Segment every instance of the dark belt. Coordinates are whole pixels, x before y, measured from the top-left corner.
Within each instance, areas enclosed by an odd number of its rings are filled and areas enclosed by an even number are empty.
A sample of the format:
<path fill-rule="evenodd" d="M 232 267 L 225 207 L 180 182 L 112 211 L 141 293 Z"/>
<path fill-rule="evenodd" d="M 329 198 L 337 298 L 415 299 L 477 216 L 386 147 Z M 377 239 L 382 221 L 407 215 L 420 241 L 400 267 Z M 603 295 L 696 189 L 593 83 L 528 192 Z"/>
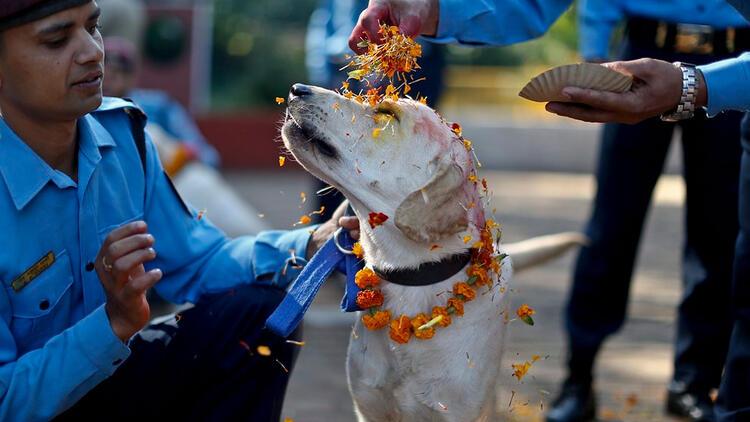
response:
<path fill-rule="evenodd" d="M 705 25 L 673 23 L 637 17 L 633 17 L 628 20 L 626 31 L 628 40 L 636 46 L 660 49 L 673 53 L 708 55 L 729 55 L 744 51 L 750 50 L 750 28 L 745 27 L 739 28 L 724 28 L 720 29 Z"/>

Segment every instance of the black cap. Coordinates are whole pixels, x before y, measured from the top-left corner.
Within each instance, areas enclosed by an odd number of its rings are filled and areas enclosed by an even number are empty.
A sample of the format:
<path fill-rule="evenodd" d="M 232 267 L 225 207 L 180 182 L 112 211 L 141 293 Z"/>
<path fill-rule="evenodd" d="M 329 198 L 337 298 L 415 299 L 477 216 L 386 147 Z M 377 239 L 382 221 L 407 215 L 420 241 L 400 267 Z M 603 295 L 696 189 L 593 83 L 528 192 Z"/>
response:
<path fill-rule="evenodd" d="M 0 31 L 4 30 L 38 20 L 67 9 L 83 5 L 94 0 L 0 0 Z"/>

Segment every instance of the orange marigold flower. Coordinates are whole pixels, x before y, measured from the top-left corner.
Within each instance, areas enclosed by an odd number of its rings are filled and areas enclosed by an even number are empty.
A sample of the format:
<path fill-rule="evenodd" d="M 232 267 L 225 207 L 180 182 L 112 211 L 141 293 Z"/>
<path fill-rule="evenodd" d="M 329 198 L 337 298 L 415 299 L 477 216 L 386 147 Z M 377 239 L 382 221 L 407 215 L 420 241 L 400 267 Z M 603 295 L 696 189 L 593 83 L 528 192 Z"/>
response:
<path fill-rule="evenodd" d="M 405 315 L 401 315 L 398 319 L 391 320 L 390 325 L 390 331 L 389 335 L 392 340 L 398 343 L 403 344 L 407 343 L 410 339 L 411 335 L 411 322 L 409 318 Z"/>
<path fill-rule="evenodd" d="M 534 309 L 530 308 L 527 304 L 523 304 L 518 308 L 516 312 L 519 318 L 525 323 L 532 326 L 534 325 L 534 321 L 532 317 L 536 312 Z"/>
<path fill-rule="evenodd" d="M 382 213 L 378 213 L 370 212 L 368 218 L 368 222 L 372 229 L 383 224 L 384 222 L 388 220 L 388 216 Z"/>
<path fill-rule="evenodd" d="M 462 128 L 461 128 L 460 124 L 456 123 L 452 123 L 451 128 L 453 132 L 460 136 L 461 136 L 462 132 Z"/>
<path fill-rule="evenodd" d="M 419 330 L 419 326 L 420 327 L 427 323 L 430 319 L 424 313 L 420 313 L 413 319 L 411 321 L 412 328 L 415 336 L 420 339 L 429 339 L 433 337 L 435 333 L 435 329 L 432 327 Z"/>
<path fill-rule="evenodd" d="M 362 309 L 366 309 L 383 305 L 384 298 L 383 294 L 378 290 L 367 289 L 361 291 L 357 293 L 356 302 L 358 306 Z"/>
<path fill-rule="evenodd" d="M 275 100 L 278 105 L 283 104 L 285 101 L 285 99 L 281 97 L 276 97 Z"/>
<path fill-rule="evenodd" d="M 462 300 L 466 302 L 470 301 L 474 299 L 476 295 L 476 293 L 472 287 L 468 284 L 464 282 L 460 282 L 453 285 L 453 294 L 456 296 L 460 295 L 464 298 Z"/>
<path fill-rule="evenodd" d="M 442 327 L 446 327 L 450 325 L 452 321 L 450 315 L 447 311 L 445 307 L 434 306 L 432 310 L 432 317 L 435 318 L 442 315 L 442 320 L 437 324 Z"/>
<path fill-rule="evenodd" d="M 532 316 L 537 312 L 527 304 L 522 304 L 517 310 L 516 312 L 519 317 L 519 318 L 523 318 L 527 316 Z"/>
<path fill-rule="evenodd" d="M 363 268 L 356 273 L 355 278 L 355 283 L 359 288 L 364 289 L 369 287 L 373 287 L 378 285 L 380 280 L 378 276 L 369 268 Z"/>
<path fill-rule="evenodd" d="M 372 330 L 377 330 L 383 328 L 389 324 L 391 316 L 390 311 L 378 311 L 373 314 L 366 313 L 362 318 L 363 323 L 367 329 Z"/>
<path fill-rule="evenodd" d="M 491 280 L 486 270 L 476 265 L 471 265 L 467 270 L 467 274 L 470 278 L 475 277 L 475 285 L 479 286 L 483 286 L 491 283 Z"/>
<path fill-rule="evenodd" d="M 451 308 L 451 306 L 454 310 L 454 313 L 458 316 L 463 316 L 464 312 L 464 303 L 456 298 L 449 298 L 447 301 L 446 308 Z"/>
<path fill-rule="evenodd" d="M 279 167 L 283 167 L 284 166 L 286 161 L 286 157 L 284 156 L 279 156 L 278 159 Z"/>
<path fill-rule="evenodd" d="M 355 242 L 352 248 L 352 252 L 358 259 L 362 259 L 364 256 L 364 252 L 360 242 Z"/>
<path fill-rule="evenodd" d="M 514 371 L 513 376 L 517 378 L 520 382 L 521 381 L 531 367 L 532 363 L 527 361 L 527 362 L 522 363 L 518 364 L 512 364 L 512 367 Z"/>
<path fill-rule="evenodd" d="M 300 217 L 298 222 L 294 225 L 305 225 L 311 223 L 311 221 L 312 221 L 310 217 L 306 215 L 304 215 Z"/>

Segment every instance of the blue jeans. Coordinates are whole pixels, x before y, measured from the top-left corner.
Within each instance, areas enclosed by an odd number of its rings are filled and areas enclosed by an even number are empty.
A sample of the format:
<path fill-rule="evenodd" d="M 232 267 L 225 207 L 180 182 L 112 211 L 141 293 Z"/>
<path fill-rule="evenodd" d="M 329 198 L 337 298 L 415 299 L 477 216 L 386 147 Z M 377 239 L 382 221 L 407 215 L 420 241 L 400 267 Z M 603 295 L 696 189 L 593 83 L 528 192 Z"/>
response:
<path fill-rule="evenodd" d="M 712 119 L 701 116 L 682 123 L 683 175 L 687 189 L 685 220 L 685 241 L 683 249 L 683 295 L 678 311 L 674 366 L 674 378 L 686 388 L 698 393 L 706 393 L 712 388 L 718 386 L 728 345 L 732 320 L 728 308 L 734 249 L 737 232 L 737 198 L 740 155 L 740 113 L 730 112 Z M 675 126 L 655 118 L 636 125 L 608 124 L 604 129 L 596 176 L 597 192 L 587 230 L 591 243 L 581 250 L 575 268 L 573 284 L 566 312 L 566 326 L 569 338 L 568 364 L 572 381 L 591 383 L 594 360 L 604 340 L 619 329 L 624 322 L 634 263 L 645 217 L 649 207 L 652 193 L 663 167 Z M 643 57 L 653 57 L 665 60 L 699 63 L 720 59 L 711 56 L 666 55 L 661 51 L 628 46 L 623 54 L 625 60 Z"/>

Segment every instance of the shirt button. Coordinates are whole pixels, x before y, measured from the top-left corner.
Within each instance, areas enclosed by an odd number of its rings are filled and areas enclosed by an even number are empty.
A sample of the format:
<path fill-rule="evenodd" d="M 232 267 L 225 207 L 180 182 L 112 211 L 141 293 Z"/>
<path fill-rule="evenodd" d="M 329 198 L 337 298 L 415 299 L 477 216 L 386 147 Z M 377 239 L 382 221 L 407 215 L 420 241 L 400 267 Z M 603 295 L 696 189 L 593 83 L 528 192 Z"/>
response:
<path fill-rule="evenodd" d="M 115 366 L 119 365 L 124 361 L 121 359 L 117 359 L 111 363 L 113 364 L 111 365 Z"/>
<path fill-rule="evenodd" d="M 41 301 L 39 305 L 39 309 L 43 311 L 49 309 L 50 305 L 49 300 L 45 299 Z"/>
<path fill-rule="evenodd" d="M 95 267 L 95 264 L 92 262 L 88 262 L 85 267 L 85 270 L 88 272 L 94 271 Z"/>

